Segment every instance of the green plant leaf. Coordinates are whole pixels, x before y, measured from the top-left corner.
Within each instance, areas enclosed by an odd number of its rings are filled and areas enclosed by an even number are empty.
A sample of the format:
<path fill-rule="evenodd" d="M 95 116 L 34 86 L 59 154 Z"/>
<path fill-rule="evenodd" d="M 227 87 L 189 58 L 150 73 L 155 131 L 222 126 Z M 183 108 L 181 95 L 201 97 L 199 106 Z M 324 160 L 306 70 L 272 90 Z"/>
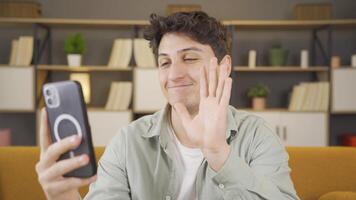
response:
<path fill-rule="evenodd" d="M 265 85 L 260 83 L 255 86 L 251 87 L 248 91 L 247 96 L 251 98 L 258 97 L 267 97 L 269 95 L 270 91 L 268 87 Z"/>
<path fill-rule="evenodd" d="M 82 34 L 80 33 L 75 33 L 77 34 L 67 36 L 67 37 L 65 40 L 64 49 L 67 54 L 82 54 L 85 52 L 86 48 L 84 39 Z"/>

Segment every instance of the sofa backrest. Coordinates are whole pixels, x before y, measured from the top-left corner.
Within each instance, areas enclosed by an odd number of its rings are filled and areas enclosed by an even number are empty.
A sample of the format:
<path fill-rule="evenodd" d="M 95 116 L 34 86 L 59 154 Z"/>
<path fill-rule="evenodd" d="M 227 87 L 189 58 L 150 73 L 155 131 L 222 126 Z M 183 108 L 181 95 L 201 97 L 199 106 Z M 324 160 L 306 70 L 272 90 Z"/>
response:
<path fill-rule="evenodd" d="M 303 200 L 316 200 L 324 194 L 334 191 L 351 191 L 356 192 L 356 148 L 346 147 L 289 147 L 287 149 L 290 156 L 289 165 L 292 170 L 291 175 L 293 181 L 299 197 Z"/>
<path fill-rule="evenodd" d="M 291 175 L 298 194 L 302 200 L 315 200 L 325 193 L 333 191 L 352 191 L 356 192 L 356 148 L 336 147 L 319 147 L 313 148 L 295 147 L 291 147 L 286 149 L 290 156 L 290 166 L 292 170 Z M 32 200 L 40 200 L 45 198 L 38 182 L 35 170 L 35 166 L 39 158 L 39 147 L 0 147 L 0 200 L 17 200 L 21 199 Z M 101 146 L 95 149 L 97 158 L 100 158 L 104 150 Z M 83 187 L 80 191 L 83 197 L 89 187 Z"/>
<path fill-rule="evenodd" d="M 39 147 L 0 147 L 0 200 L 45 200 L 45 196 L 38 181 L 37 175 L 35 170 L 35 166 L 39 159 L 40 151 Z M 104 150 L 104 147 L 98 147 L 95 149 L 96 157 L 100 158 Z M 83 197 L 88 191 L 88 187 L 84 187 L 79 190 Z"/>

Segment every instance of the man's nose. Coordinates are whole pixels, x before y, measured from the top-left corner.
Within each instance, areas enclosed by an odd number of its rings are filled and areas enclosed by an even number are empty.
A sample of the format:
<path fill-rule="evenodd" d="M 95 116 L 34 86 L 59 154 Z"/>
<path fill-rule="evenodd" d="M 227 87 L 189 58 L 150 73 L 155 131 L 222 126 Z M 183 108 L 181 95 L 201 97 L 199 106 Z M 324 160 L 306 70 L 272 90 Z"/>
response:
<path fill-rule="evenodd" d="M 180 78 L 185 76 L 186 72 L 186 66 L 184 66 L 184 64 L 180 62 L 173 62 L 171 65 L 169 72 L 169 79 L 175 79 Z"/>

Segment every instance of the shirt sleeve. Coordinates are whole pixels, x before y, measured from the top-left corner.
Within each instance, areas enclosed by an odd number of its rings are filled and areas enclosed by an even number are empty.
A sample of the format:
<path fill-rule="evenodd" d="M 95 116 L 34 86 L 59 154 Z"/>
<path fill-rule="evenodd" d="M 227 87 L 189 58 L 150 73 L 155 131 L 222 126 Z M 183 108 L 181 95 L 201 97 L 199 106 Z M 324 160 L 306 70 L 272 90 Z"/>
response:
<path fill-rule="evenodd" d="M 250 159 L 246 161 L 239 153 L 239 147 L 232 142 L 230 154 L 223 166 L 217 173 L 212 168 L 208 167 L 207 172 L 208 177 L 212 178 L 213 182 L 223 193 L 224 199 L 258 200 L 262 199 L 269 200 L 299 200 L 290 177 L 290 169 L 288 165 L 289 157 L 284 147 L 274 132 L 263 122 L 254 129 L 250 129 L 253 133 L 249 142 L 249 148 L 248 152 Z"/>
<path fill-rule="evenodd" d="M 98 164 L 97 174 L 97 178 L 96 182 L 92 183 L 89 188 L 89 191 L 83 200 L 127 200 L 131 199 L 130 194 L 130 190 L 126 170 L 126 141 L 125 132 L 121 130 L 112 140 L 107 147 L 100 160 Z"/>

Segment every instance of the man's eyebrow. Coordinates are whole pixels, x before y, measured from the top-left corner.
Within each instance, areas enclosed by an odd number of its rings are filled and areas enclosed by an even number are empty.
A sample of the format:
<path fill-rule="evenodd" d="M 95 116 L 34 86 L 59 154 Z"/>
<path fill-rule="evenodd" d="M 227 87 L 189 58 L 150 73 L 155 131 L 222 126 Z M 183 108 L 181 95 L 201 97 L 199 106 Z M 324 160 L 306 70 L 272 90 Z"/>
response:
<path fill-rule="evenodd" d="M 178 52 L 193 51 L 197 51 L 202 52 L 203 50 L 199 48 L 195 47 L 188 47 L 190 48 L 185 48 L 178 51 Z"/>
<path fill-rule="evenodd" d="M 195 51 L 202 52 L 203 50 L 199 48 L 195 47 L 188 47 L 190 48 L 186 48 L 178 50 L 178 53 L 189 51 Z M 158 57 L 163 56 L 168 56 L 168 54 L 164 53 L 159 53 Z"/>
<path fill-rule="evenodd" d="M 163 56 L 168 56 L 168 54 L 164 53 L 159 53 L 158 57 Z"/>

